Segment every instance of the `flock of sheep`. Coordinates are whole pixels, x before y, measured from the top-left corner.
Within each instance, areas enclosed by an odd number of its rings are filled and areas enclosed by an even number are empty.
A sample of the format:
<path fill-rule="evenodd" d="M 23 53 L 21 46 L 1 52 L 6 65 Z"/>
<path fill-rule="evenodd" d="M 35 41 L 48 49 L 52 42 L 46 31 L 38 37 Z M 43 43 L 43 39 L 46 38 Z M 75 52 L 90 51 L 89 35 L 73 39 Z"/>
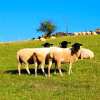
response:
<path fill-rule="evenodd" d="M 71 42 L 63 41 L 61 42 L 59 47 L 55 46 L 51 46 L 54 45 L 49 43 L 44 43 L 43 46 L 45 47 L 39 48 L 26 48 L 22 49 L 17 52 L 18 70 L 19 76 L 21 73 L 21 67 L 24 62 L 25 66 L 25 67 L 28 74 L 30 74 L 30 73 L 28 65 L 30 64 L 34 64 L 35 66 L 35 76 L 37 76 L 37 69 L 40 64 L 40 66 L 42 71 L 45 76 L 47 76 L 47 73 L 46 75 L 44 68 L 46 63 L 47 65 L 48 63 L 48 77 L 50 77 L 50 70 L 53 62 L 54 64 L 55 62 L 55 70 L 57 66 L 59 72 L 62 77 L 63 75 L 61 69 L 61 64 L 64 63 L 69 63 L 69 69 L 68 74 L 70 75 L 72 72 L 72 64 L 78 60 L 79 59 L 81 59 L 90 58 L 90 59 L 94 57 L 94 53 L 90 50 L 85 48 L 80 47 L 83 45 L 79 43 L 75 43 L 70 47 L 68 49 L 67 45 Z"/>
<path fill-rule="evenodd" d="M 77 36 L 78 35 L 97 35 L 97 33 L 95 32 L 74 32 L 73 34 Z"/>

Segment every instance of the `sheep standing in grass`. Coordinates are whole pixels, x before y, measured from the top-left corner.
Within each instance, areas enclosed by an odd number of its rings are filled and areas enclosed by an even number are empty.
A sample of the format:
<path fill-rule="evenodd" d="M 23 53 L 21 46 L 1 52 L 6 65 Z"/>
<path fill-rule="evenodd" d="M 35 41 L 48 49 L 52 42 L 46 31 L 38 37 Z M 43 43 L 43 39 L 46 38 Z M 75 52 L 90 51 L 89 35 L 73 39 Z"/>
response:
<path fill-rule="evenodd" d="M 53 58 L 52 60 L 50 57 L 50 51 L 51 51 L 56 48 L 59 48 L 57 47 L 51 47 L 49 46 L 54 44 L 44 43 L 43 46 L 45 47 L 43 51 L 41 49 L 40 51 L 38 50 L 35 51 L 33 55 L 33 57 L 35 64 L 35 76 L 37 76 L 37 71 L 38 61 L 41 65 L 41 68 L 44 69 L 44 65 L 47 64 L 50 66 L 52 65 Z M 62 41 L 60 45 L 62 48 L 62 49 L 66 48 L 68 43 L 69 43 L 71 42 L 63 41 Z M 56 67 L 56 63 L 54 60 L 55 65 Z M 44 72 L 45 77 L 46 75 L 46 73 Z M 49 47 L 51 48 L 48 48 Z M 48 71 L 48 73 L 49 73 L 49 72 Z"/>
<path fill-rule="evenodd" d="M 33 55 L 35 52 L 35 51 L 39 53 L 39 56 L 41 51 L 41 54 L 45 56 L 45 52 L 46 54 L 48 52 L 47 48 L 46 49 L 42 48 L 26 48 L 19 50 L 17 53 L 18 68 L 18 70 L 19 76 L 21 73 L 21 69 L 20 68 L 24 62 L 26 70 L 29 75 L 30 73 L 28 66 L 30 64 L 35 64 L 39 65 L 40 64 L 38 61 L 38 64 L 34 62 Z M 44 46 L 47 47 L 49 47 L 50 45 L 54 45 L 53 44 L 45 43 Z M 41 68 L 43 72 L 44 73 L 45 73 L 43 68 L 41 64 Z M 44 59 L 44 58 L 43 57 L 43 59 Z"/>
<path fill-rule="evenodd" d="M 89 58 L 90 59 L 94 57 L 94 55 L 93 51 L 90 50 L 85 48 L 81 48 L 80 51 L 79 59 L 80 58 L 81 59 L 85 59 Z"/>
<path fill-rule="evenodd" d="M 40 48 L 34 51 L 33 56 L 34 61 L 35 65 L 35 76 L 37 76 L 37 70 L 38 64 L 41 64 L 41 68 L 44 75 L 47 76 L 44 70 L 44 68 L 45 64 L 49 64 L 48 63 L 49 58 L 50 48 L 48 48 L 54 44 L 51 44 L 47 42 L 41 45 L 45 47 L 44 48 Z"/>
<path fill-rule="evenodd" d="M 76 43 L 72 45 L 72 48 L 63 48 L 65 49 L 56 47 L 51 49 L 50 52 L 50 58 L 55 60 L 57 63 L 58 69 L 61 76 L 63 76 L 63 75 L 61 71 L 61 64 L 62 62 L 67 63 L 69 63 L 69 69 L 68 74 L 70 75 L 72 72 L 72 64 L 78 60 L 80 47 L 81 46 L 83 45 L 79 43 Z M 49 78 L 50 76 L 50 69 L 52 64 L 52 60 L 49 60 L 48 73 Z"/>
<path fill-rule="evenodd" d="M 44 65 L 47 64 L 48 64 L 49 57 L 50 49 L 51 48 L 46 47 L 44 48 L 40 48 L 34 51 L 33 56 L 34 61 L 35 65 L 35 76 L 37 76 L 37 70 L 38 64 L 40 64 L 42 71 L 45 76 L 47 76 L 44 70 Z"/>
<path fill-rule="evenodd" d="M 18 72 L 20 76 L 21 72 L 21 69 L 20 68 L 24 62 L 26 70 L 29 75 L 30 73 L 28 66 L 29 64 L 33 64 L 34 62 L 33 61 L 33 57 L 32 56 L 35 49 L 33 48 L 24 48 L 26 49 L 22 49 L 17 52 L 17 56 L 18 66 Z"/>

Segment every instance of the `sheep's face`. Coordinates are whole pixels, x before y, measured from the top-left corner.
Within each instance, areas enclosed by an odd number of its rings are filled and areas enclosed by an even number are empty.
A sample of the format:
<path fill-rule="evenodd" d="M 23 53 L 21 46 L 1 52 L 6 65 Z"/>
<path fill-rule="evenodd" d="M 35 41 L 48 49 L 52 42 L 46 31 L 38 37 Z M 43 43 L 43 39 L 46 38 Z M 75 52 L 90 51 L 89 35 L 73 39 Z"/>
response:
<path fill-rule="evenodd" d="M 63 41 L 60 43 L 60 47 L 62 48 L 66 48 L 69 42 L 70 43 L 72 42 Z"/>
<path fill-rule="evenodd" d="M 53 45 L 54 44 L 51 44 L 47 42 L 43 44 L 42 45 L 42 46 L 47 47 L 49 47 Z"/>
<path fill-rule="evenodd" d="M 78 43 L 76 43 L 72 45 L 72 53 L 71 51 L 72 55 L 76 53 L 80 50 L 80 46 L 82 46 L 82 44 Z"/>

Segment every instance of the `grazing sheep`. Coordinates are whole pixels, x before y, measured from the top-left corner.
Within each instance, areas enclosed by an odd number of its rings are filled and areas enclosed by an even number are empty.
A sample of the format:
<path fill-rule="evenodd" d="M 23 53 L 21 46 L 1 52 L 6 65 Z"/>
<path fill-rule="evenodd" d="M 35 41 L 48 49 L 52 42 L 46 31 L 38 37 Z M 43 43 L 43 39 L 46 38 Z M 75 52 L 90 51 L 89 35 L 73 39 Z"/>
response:
<path fill-rule="evenodd" d="M 56 39 L 56 37 L 54 36 L 49 37 L 52 39 Z"/>
<path fill-rule="evenodd" d="M 78 36 L 79 33 L 77 32 L 72 33 L 76 36 Z"/>
<path fill-rule="evenodd" d="M 92 35 L 97 35 L 97 33 L 95 32 L 91 32 Z"/>
<path fill-rule="evenodd" d="M 82 32 L 81 31 L 82 35 L 86 35 L 86 32 Z"/>
<path fill-rule="evenodd" d="M 41 36 L 40 41 L 46 41 L 46 39 L 42 37 Z"/>
<path fill-rule="evenodd" d="M 69 72 L 68 70 L 69 76 L 72 72 L 72 64 L 78 60 L 80 47 L 81 46 L 83 45 L 79 43 L 76 43 L 72 45 L 72 48 L 66 48 L 62 49 L 64 48 L 55 47 L 51 48 L 50 53 L 50 59 L 54 59 L 57 63 L 57 65 L 60 75 L 63 76 L 62 72 L 61 71 L 61 64 L 62 62 L 67 63 L 69 63 Z M 50 76 L 50 69 L 52 64 L 52 60 L 49 60 L 48 73 L 49 78 Z"/>
<path fill-rule="evenodd" d="M 94 53 L 90 50 L 85 48 L 80 48 L 80 52 L 79 57 L 81 59 L 85 59 L 89 58 L 90 59 L 94 57 Z"/>

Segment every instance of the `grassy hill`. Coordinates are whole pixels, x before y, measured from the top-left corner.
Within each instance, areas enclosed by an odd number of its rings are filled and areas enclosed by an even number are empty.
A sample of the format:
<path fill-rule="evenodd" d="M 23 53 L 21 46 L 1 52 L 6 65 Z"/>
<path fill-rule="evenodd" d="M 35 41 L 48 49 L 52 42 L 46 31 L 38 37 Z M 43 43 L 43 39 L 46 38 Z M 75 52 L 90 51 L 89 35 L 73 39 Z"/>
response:
<path fill-rule="evenodd" d="M 78 37 L 72 36 L 68 36 L 60 38 L 60 37 L 54 40 L 50 39 L 47 40 L 47 41 L 52 43 L 57 46 L 58 46 L 61 41 L 64 40 L 70 41 L 73 45 L 73 43 L 78 42 L 83 44 L 83 47 L 91 49 L 95 54 L 95 58 L 90 60 L 88 59 L 84 60 L 80 60 L 73 65 L 73 72 L 69 77 L 68 72 L 68 64 L 62 64 L 62 67 L 64 76 L 62 77 L 61 78 L 58 72 L 57 75 L 54 75 L 53 71 L 53 67 L 52 66 L 51 78 L 47 78 L 42 75 L 40 70 L 38 70 L 38 76 L 36 77 L 34 77 L 34 65 L 30 65 L 31 75 L 27 75 L 26 71 L 22 67 L 23 71 L 21 76 L 18 76 L 17 68 L 16 53 L 19 49 L 23 48 L 27 48 L 40 47 L 43 42 L 35 40 L 33 42 L 32 40 L 28 41 L 19 42 L 7 43 L 0 43 L 0 100 L 100 100 L 100 35 L 96 35 L 98 36 L 76 36 Z M 71 44 L 69 45 L 70 47 L 71 45 Z"/>

